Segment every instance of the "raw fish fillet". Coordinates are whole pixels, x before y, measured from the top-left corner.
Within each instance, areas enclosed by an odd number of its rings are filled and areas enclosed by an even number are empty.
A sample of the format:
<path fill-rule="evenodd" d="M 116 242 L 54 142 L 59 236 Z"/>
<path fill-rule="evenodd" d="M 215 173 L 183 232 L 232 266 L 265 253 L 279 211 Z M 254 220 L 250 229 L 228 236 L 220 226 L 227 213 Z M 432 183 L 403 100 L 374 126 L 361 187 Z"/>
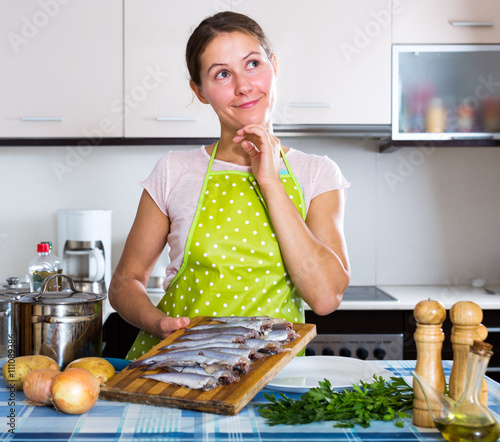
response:
<path fill-rule="evenodd" d="M 166 383 L 172 384 L 192 389 L 203 390 L 211 390 L 217 386 L 217 378 L 207 375 L 188 373 L 169 372 L 169 373 L 150 374 L 141 376 L 143 378 L 151 379 Z"/>

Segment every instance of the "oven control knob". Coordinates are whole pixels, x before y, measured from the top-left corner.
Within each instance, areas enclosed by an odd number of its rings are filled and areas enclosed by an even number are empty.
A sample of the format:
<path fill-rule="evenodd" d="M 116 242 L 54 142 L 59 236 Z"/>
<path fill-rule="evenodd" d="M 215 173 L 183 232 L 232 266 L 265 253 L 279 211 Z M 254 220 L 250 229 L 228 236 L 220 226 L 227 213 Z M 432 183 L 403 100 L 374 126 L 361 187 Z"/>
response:
<path fill-rule="evenodd" d="M 351 357 L 351 351 L 350 349 L 346 347 L 342 347 L 339 351 L 339 355 L 345 357 Z"/>
<path fill-rule="evenodd" d="M 375 348 L 373 352 L 375 358 L 381 360 L 383 360 L 386 356 L 386 351 L 382 348 Z"/>
<path fill-rule="evenodd" d="M 305 351 L 305 355 L 308 356 L 314 356 L 316 353 L 314 349 L 309 347 L 306 347 Z"/>
<path fill-rule="evenodd" d="M 333 356 L 334 356 L 334 351 L 333 349 L 329 347 L 325 347 L 322 351 L 322 355 Z"/>
<path fill-rule="evenodd" d="M 361 347 L 356 350 L 356 354 L 358 358 L 364 360 L 368 358 L 369 354 L 368 350 L 362 347 Z"/>

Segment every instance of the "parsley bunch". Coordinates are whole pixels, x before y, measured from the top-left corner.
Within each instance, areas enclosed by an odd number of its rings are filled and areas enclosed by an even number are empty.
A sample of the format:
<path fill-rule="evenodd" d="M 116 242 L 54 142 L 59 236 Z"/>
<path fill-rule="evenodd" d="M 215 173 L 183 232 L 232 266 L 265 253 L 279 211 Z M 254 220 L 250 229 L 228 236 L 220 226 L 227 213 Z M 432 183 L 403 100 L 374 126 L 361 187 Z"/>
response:
<path fill-rule="evenodd" d="M 353 427 L 356 423 L 365 428 L 370 426 L 370 422 L 374 420 L 390 421 L 396 419 L 395 426 L 400 427 L 404 426 L 402 419 L 409 416 L 405 411 L 413 408 L 413 389 L 401 378 L 391 377 L 389 382 L 380 377 L 374 376 L 374 381 L 370 383 L 361 381 L 359 385 L 353 385 L 352 390 L 336 391 L 331 388 L 331 383 L 326 379 L 319 383 L 319 387 L 312 388 L 297 400 L 290 399 L 280 392 L 281 399 L 275 398 L 274 394 L 263 393 L 270 403 L 258 406 L 258 411 L 266 420 L 269 425 L 285 424 L 292 425 L 323 421 L 338 421 L 333 427 Z"/>

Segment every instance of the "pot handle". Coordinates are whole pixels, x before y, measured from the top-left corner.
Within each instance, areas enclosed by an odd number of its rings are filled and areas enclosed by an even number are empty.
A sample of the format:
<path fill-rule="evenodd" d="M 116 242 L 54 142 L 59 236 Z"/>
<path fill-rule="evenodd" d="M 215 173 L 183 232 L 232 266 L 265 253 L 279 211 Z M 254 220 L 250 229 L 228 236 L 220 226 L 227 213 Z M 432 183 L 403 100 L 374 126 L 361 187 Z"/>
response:
<path fill-rule="evenodd" d="M 66 278 L 69 282 L 70 288 L 72 293 L 68 296 L 72 296 L 73 293 L 77 291 L 75 287 L 73 279 L 67 275 L 63 274 L 53 274 L 45 279 L 42 284 L 40 294 L 33 298 L 38 301 L 44 295 L 47 290 L 48 283 L 53 279 L 56 278 Z"/>
<path fill-rule="evenodd" d="M 61 324 L 71 324 L 78 323 L 91 322 L 98 318 L 100 314 L 95 314 L 84 316 L 68 316 L 64 317 L 42 316 L 36 315 L 32 316 L 31 323 L 38 323 Z"/>
<path fill-rule="evenodd" d="M 69 282 L 71 293 L 64 292 L 64 296 L 70 297 L 78 293 L 82 293 L 75 289 L 74 280 L 70 276 L 63 274 L 53 274 L 45 279 L 42 284 L 40 294 L 32 298 L 37 301 L 44 295 L 47 290 L 47 286 L 50 281 L 55 278 L 66 278 Z M 100 299 L 99 295 L 92 293 L 85 293 L 93 296 L 96 300 Z"/>

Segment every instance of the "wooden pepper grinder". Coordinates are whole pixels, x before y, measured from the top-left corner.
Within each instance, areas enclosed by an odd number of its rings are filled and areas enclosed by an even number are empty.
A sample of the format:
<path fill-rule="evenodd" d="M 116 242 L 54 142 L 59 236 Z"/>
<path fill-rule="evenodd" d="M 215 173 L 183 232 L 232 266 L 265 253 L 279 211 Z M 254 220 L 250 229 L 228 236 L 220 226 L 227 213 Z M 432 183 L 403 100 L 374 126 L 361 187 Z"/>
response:
<path fill-rule="evenodd" d="M 481 324 L 483 317 L 483 313 L 480 307 L 476 303 L 469 301 L 459 301 L 453 305 L 450 311 L 450 318 L 453 325 L 451 332 L 451 339 L 453 350 L 453 363 L 449 381 L 449 393 L 451 398 L 457 401 L 460 399 L 463 390 L 467 368 L 467 363 L 471 346 L 474 340 L 480 341 L 484 341 L 488 334 L 487 328 Z M 488 393 L 486 380 L 484 378 L 481 394 L 480 401 L 483 405 L 487 406 Z"/>
<path fill-rule="evenodd" d="M 415 371 L 424 378 L 438 391 L 444 394 L 446 386 L 441 354 L 444 337 L 442 325 L 446 317 L 446 310 L 438 301 L 430 300 L 426 300 L 418 303 L 414 310 L 414 316 L 417 322 L 416 330 L 414 334 L 417 350 L 417 359 Z M 429 428 L 434 427 L 423 392 L 414 378 L 413 387 L 415 396 L 413 406 L 413 416 L 412 421 L 414 425 Z"/>

